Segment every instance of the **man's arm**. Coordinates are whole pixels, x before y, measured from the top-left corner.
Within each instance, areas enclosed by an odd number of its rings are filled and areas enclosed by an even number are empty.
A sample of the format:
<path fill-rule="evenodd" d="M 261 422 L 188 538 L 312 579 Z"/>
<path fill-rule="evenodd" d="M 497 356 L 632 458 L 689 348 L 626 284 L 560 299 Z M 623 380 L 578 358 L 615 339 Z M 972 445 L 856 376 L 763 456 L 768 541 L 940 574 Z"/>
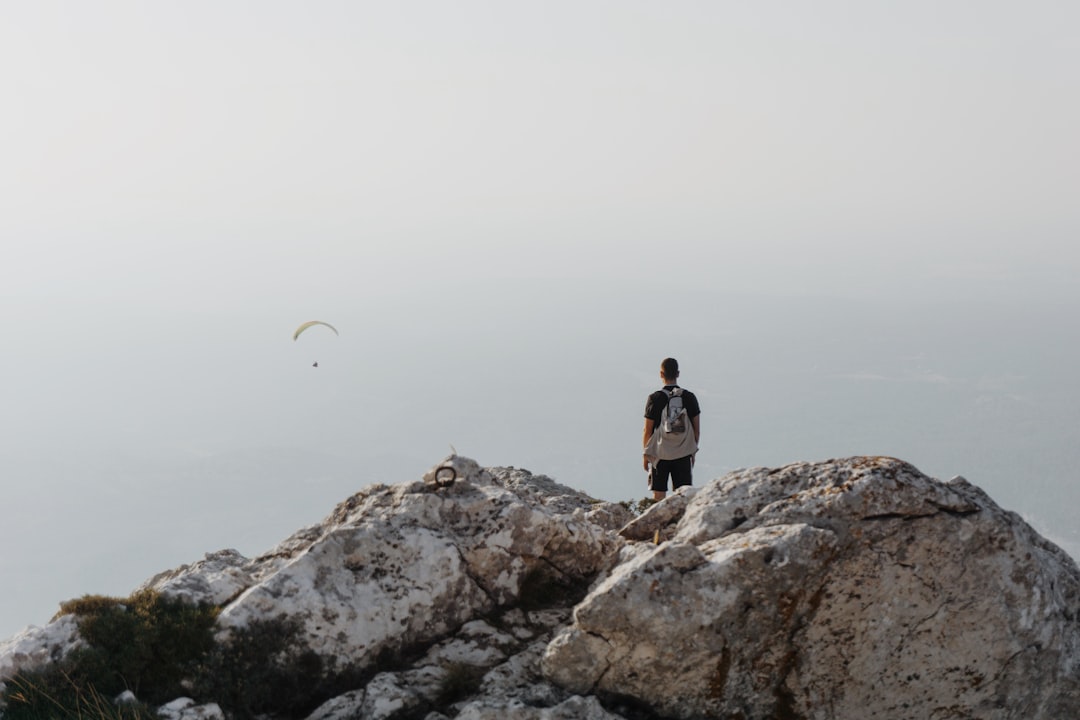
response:
<path fill-rule="evenodd" d="M 695 440 L 695 446 L 699 445 L 700 437 L 700 414 L 691 418 L 691 422 Z M 696 460 L 696 449 L 694 453 L 691 457 L 691 465 L 693 466 Z"/>
<path fill-rule="evenodd" d="M 645 420 L 643 436 L 643 448 L 647 446 L 653 434 L 655 422 L 652 418 L 646 418 Z M 649 468 L 649 461 L 647 456 L 643 456 L 643 467 L 647 472 Z"/>

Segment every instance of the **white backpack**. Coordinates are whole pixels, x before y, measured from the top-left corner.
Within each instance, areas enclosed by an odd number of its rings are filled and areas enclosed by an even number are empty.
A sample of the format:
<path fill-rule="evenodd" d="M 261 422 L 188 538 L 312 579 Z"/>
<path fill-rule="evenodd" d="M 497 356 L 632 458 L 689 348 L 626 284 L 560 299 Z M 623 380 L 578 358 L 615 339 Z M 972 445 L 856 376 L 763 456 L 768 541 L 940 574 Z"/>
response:
<path fill-rule="evenodd" d="M 668 402 L 648 444 L 645 449 L 645 455 L 662 460 L 673 460 L 691 455 L 697 451 L 697 444 L 690 419 L 683 403 L 682 388 L 676 387 L 671 390 L 662 390 L 668 397 Z"/>
<path fill-rule="evenodd" d="M 664 434 L 670 436 L 680 435 L 688 430 L 690 424 L 688 415 L 683 405 L 682 388 L 675 387 L 672 391 L 664 390 L 669 399 L 663 415 L 661 426 Z"/>

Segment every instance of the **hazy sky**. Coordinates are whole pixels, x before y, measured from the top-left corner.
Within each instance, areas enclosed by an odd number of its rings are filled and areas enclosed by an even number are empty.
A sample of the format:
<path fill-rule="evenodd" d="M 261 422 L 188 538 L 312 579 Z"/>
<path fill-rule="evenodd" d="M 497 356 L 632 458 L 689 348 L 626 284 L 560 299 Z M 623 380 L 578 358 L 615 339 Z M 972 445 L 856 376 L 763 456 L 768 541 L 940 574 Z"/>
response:
<path fill-rule="evenodd" d="M 900 455 L 933 472 L 964 473 L 1009 507 L 1054 519 L 1043 524 L 1072 550 L 1060 492 L 1075 499 L 1076 381 L 1080 206 L 1079 4 L 1072 2 L 395 2 L 260 2 L 0 2 L 0 319 L 5 329 L 0 366 L 0 490 L 7 499 L 0 526 L 0 637 L 47 619 L 58 601 L 85 592 L 125 593 L 146 576 L 232 543 L 251 554 L 321 516 L 362 482 L 411 480 L 455 444 L 484 464 L 520 464 L 609 499 L 637 496 L 645 487 L 633 472 L 643 404 L 662 356 L 679 353 L 707 400 L 702 473 L 867 451 Z M 1049 491 L 1042 507 L 994 473 L 996 454 L 1037 470 Z M 378 414 L 394 402 L 406 406 L 413 435 L 404 441 Z M 343 331 L 292 343 L 292 328 L 317 317 Z"/>

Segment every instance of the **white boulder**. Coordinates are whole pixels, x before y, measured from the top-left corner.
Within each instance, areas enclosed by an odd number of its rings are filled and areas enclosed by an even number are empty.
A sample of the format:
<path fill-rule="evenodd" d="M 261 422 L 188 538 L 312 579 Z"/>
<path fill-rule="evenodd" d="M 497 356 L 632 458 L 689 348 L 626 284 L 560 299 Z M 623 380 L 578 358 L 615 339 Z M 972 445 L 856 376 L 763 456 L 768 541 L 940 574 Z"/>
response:
<path fill-rule="evenodd" d="M 480 615 L 518 602 L 528 580 L 538 573 L 557 581 L 583 584 L 611 563 L 623 541 L 586 518 L 595 501 L 570 489 L 551 496 L 554 483 L 529 487 L 527 474 L 511 473 L 504 483 L 470 459 L 452 456 L 431 470 L 422 482 L 367 488 L 340 505 L 310 537 L 310 542 L 296 545 L 278 568 L 226 606 L 218 621 L 223 628 L 243 628 L 253 620 L 285 616 L 303 622 L 304 641 L 334 669 L 365 669 L 390 653 L 438 641 Z"/>
<path fill-rule="evenodd" d="M 961 478 L 946 484 L 926 477 L 906 463 L 888 458 L 854 458 L 732 473 L 697 491 L 671 529 L 672 540 L 643 553 L 631 554 L 575 608 L 574 623 L 551 642 L 542 661 L 546 677 L 575 693 L 603 696 L 632 695 L 665 717 L 940 718 L 1057 718 L 1080 716 L 1080 572 L 1073 560 Z"/>
<path fill-rule="evenodd" d="M 58 661 L 82 644 L 78 633 L 77 618 L 73 615 L 63 615 L 43 627 L 31 626 L 4 642 L 0 643 L 0 681 L 10 678 L 20 671 L 37 669 L 48 663 Z"/>

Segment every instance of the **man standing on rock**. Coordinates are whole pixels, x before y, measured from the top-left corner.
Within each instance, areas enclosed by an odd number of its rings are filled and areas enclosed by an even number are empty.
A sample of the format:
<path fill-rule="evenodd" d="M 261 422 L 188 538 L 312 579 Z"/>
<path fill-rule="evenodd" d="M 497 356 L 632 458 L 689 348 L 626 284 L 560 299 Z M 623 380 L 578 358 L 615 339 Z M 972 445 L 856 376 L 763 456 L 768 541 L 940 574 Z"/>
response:
<path fill-rule="evenodd" d="M 646 403 L 643 439 L 643 467 L 649 474 L 649 486 L 653 492 L 654 500 L 662 500 L 666 495 L 669 475 L 673 489 L 692 484 L 692 472 L 700 435 L 700 406 L 694 394 L 677 386 L 679 371 L 677 359 L 667 358 L 662 361 L 660 374 L 665 387 L 649 395 Z"/>

